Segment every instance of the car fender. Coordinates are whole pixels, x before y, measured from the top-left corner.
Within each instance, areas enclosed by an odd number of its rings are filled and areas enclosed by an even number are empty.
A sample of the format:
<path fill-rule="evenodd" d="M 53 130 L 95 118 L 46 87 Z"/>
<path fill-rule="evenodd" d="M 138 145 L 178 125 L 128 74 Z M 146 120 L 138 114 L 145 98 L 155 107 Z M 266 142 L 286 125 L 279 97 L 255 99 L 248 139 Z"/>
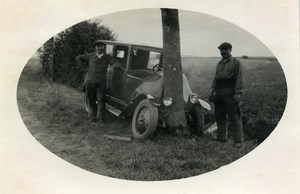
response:
<path fill-rule="evenodd" d="M 135 110 L 139 103 L 143 100 L 147 98 L 148 98 L 151 104 L 155 106 L 160 106 L 160 103 L 158 103 L 158 100 L 153 96 L 149 94 L 139 94 L 141 95 L 137 95 L 128 105 L 125 109 L 120 115 L 120 117 L 127 117 L 134 113 Z"/>
<path fill-rule="evenodd" d="M 183 94 L 185 103 L 188 103 L 189 99 L 189 95 L 192 94 L 192 91 L 188 82 L 187 78 L 184 74 L 182 75 L 183 81 Z M 208 104 L 210 103 L 208 103 L 203 100 L 199 98 L 198 97 L 198 101 L 201 106 L 206 110 L 210 111 L 211 110 L 211 106 Z"/>
<path fill-rule="evenodd" d="M 198 99 L 200 105 L 205 109 L 209 111 L 211 110 L 211 108 L 210 104 L 201 99 Z"/>

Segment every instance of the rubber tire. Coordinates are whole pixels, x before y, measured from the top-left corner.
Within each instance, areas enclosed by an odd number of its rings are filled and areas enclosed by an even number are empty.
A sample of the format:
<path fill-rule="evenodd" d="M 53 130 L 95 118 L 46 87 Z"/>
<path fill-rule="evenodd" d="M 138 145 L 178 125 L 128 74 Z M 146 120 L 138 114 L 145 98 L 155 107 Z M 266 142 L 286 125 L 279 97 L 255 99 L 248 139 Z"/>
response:
<path fill-rule="evenodd" d="M 153 135 L 156 129 L 158 121 L 158 109 L 156 106 L 152 105 L 148 99 L 143 99 L 138 105 L 135 110 L 132 120 L 132 134 L 134 138 L 141 140 L 147 139 Z M 143 130 L 139 129 L 139 126 L 143 127 L 141 123 L 141 122 L 145 121 L 145 119 L 142 115 L 150 117 L 147 119 L 146 117 L 146 123 L 147 127 Z M 138 121 L 140 118 L 140 124 L 139 121 Z"/>
<path fill-rule="evenodd" d="M 204 132 L 204 120 L 202 107 L 200 105 L 196 104 L 197 105 L 194 105 L 191 115 L 193 120 L 192 127 L 192 131 L 191 131 L 194 135 L 198 136 L 202 136 Z"/>

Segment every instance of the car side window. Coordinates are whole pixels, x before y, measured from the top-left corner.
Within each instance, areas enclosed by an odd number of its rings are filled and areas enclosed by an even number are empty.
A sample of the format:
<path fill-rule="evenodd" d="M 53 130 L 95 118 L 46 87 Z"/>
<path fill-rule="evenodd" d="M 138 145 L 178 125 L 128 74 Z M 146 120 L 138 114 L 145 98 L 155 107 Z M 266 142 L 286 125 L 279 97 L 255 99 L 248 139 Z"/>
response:
<path fill-rule="evenodd" d="M 116 46 L 115 51 L 115 55 L 114 55 L 115 57 L 120 63 L 123 68 L 126 68 L 126 65 L 128 53 L 128 47 L 126 46 Z"/>
<path fill-rule="evenodd" d="M 113 45 L 106 45 L 106 54 L 108 54 L 112 56 L 113 54 Z"/>
<path fill-rule="evenodd" d="M 161 53 L 153 51 L 145 50 L 134 48 L 133 48 L 131 52 L 131 64 L 129 68 L 131 70 L 143 70 L 149 69 L 147 70 L 152 70 L 155 65 L 160 65 Z"/>
<path fill-rule="evenodd" d="M 147 69 L 147 67 L 149 56 L 149 51 L 147 51 L 135 48 L 132 48 L 131 55 L 131 64 L 129 68 L 130 70 Z"/>
<path fill-rule="evenodd" d="M 158 65 L 160 69 L 161 67 L 162 69 L 161 59 L 160 61 L 161 57 L 161 53 L 157 52 L 151 51 L 149 55 L 149 58 L 147 68 L 149 69 L 153 69 L 154 66 Z"/>

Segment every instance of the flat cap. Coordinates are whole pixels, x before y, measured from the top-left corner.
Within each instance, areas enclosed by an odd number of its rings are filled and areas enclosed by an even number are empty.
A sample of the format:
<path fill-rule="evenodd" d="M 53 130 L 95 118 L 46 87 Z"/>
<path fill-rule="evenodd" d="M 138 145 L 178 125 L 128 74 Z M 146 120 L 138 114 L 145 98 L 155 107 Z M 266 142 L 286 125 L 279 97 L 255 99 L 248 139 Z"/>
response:
<path fill-rule="evenodd" d="M 218 46 L 218 49 L 227 48 L 232 49 L 232 45 L 231 44 L 227 42 L 223 42 L 222 44 Z"/>
<path fill-rule="evenodd" d="M 99 45 L 105 45 L 101 40 L 97 40 L 94 44 L 94 46 Z"/>

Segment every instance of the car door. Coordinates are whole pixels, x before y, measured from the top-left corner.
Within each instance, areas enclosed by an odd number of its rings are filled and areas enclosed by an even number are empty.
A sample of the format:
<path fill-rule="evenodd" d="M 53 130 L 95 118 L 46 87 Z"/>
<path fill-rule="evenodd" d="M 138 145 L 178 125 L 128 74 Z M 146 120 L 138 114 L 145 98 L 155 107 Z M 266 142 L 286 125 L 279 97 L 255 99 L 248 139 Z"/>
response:
<path fill-rule="evenodd" d="M 120 63 L 123 69 L 115 68 L 111 68 L 111 66 L 108 70 L 109 75 L 108 84 L 108 91 L 107 93 L 116 101 L 120 103 L 124 103 L 124 87 L 125 77 L 126 67 L 128 60 L 128 55 L 129 47 L 127 46 L 120 45 L 116 45 L 114 49 L 113 55 Z"/>

